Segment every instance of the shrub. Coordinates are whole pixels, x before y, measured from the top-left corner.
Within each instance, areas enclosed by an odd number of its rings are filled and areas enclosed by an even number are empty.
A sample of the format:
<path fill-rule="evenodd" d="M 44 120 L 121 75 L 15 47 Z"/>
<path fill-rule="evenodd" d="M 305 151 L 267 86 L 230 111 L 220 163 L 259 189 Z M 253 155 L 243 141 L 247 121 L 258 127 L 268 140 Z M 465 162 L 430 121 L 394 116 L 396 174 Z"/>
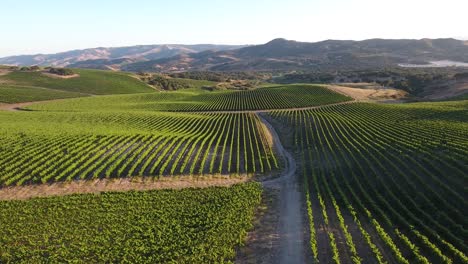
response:
<path fill-rule="evenodd" d="M 49 73 L 55 74 L 63 76 L 67 76 L 72 75 L 74 74 L 73 70 L 66 68 L 50 68 L 49 71 Z"/>

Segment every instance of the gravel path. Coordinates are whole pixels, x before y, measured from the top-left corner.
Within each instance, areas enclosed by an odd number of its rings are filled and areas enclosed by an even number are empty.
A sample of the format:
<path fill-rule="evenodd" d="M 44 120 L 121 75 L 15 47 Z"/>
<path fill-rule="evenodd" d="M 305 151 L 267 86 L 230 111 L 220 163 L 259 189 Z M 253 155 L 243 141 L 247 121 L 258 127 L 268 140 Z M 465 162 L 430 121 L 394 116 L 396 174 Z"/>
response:
<path fill-rule="evenodd" d="M 276 131 L 266 119 L 259 115 L 260 119 L 266 126 L 270 130 L 277 153 L 283 157 L 285 166 L 284 171 L 280 177 L 262 182 L 262 185 L 266 188 L 279 190 L 278 199 L 278 212 L 279 218 L 277 230 L 279 238 L 279 246 L 275 261 L 278 263 L 286 263 L 290 264 L 301 263 L 306 263 L 307 255 L 307 242 L 306 231 L 307 233 L 305 214 L 303 204 L 304 201 L 296 174 L 296 162 L 292 156 L 283 146 Z"/>

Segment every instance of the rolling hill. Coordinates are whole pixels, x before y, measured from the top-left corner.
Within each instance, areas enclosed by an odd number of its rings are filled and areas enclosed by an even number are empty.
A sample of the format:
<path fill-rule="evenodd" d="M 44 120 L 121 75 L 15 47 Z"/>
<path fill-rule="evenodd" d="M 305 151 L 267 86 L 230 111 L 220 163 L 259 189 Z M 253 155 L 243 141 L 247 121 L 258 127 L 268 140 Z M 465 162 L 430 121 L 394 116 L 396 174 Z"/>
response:
<path fill-rule="evenodd" d="M 243 46 L 217 45 L 206 44 L 190 45 L 164 44 L 166 45 L 142 45 L 134 46 L 109 48 L 103 47 L 80 50 L 75 50 L 53 54 L 47 54 L 25 55 L 5 57 L 0 59 L 0 64 L 20 66 L 36 65 L 41 66 L 48 66 L 80 68 L 109 69 L 118 69 L 120 65 L 139 61 L 154 60 L 173 56 L 181 54 L 186 54 L 210 50 L 224 50 L 242 47 Z"/>
<path fill-rule="evenodd" d="M 156 90 L 129 73 L 86 69 L 73 69 L 76 75 L 71 78 L 66 78 L 46 73 L 42 71 L 15 71 L 3 70 L 0 76 L 0 103 L 14 103 L 68 98 L 95 95 L 119 94 L 142 93 L 150 93 Z"/>
<path fill-rule="evenodd" d="M 312 43 L 295 41 L 278 38 L 265 44 L 246 46 L 200 44 L 202 45 L 150 45 L 110 48 L 100 48 L 77 50 L 54 54 L 44 55 L 25 55 L 0 58 L 0 64 L 17 65 L 47 65 L 63 67 L 120 70 L 137 72 L 141 71 L 158 72 L 202 71 L 273 71 L 318 70 L 363 69 L 393 67 L 403 64 L 416 65 L 422 65 L 440 61 L 448 62 L 452 61 L 468 63 L 468 42 L 454 39 L 370 39 L 361 41 L 339 40 L 328 40 Z"/>
<path fill-rule="evenodd" d="M 447 60 L 453 61 L 468 62 L 468 46 L 466 42 L 453 39 L 390 40 L 386 39 L 371 39 L 362 41 L 330 40 L 312 43 L 294 41 L 283 39 L 275 39 L 265 44 L 246 47 L 238 49 L 219 51 L 206 51 L 197 53 L 181 54 L 171 57 L 153 60 L 137 62 L 124 65 L 122 69 L 130 71 L 190 71 L 199 70 L 222 71 L 279 71 L 329 69 L 361 69 L 389 67 L 401 64 L 427 64 L 432 61 Z"/>
<path fill-rule="evenodd" d="M 356 102 L 317 85 L 286 85 L 282 87 L 267 87 L 249 91 L 225 91 L 187 90 L 171 92 L 127 95 L 98 96 L 35 104 L 21 109 L 33 111 L 0 111 L 0 218 L 3 226 L 0 232 L 0 262 L 80 261 L 89 257 L 91 263 L 116 262 L 122 259 L 154 263 L 210 263 L 234 261 L 239 244 L 255 242 L 246 234 L 252 229 L 253 218 L 264 191 L 272 201 L 262 210 L 280 220 L 256 220 L 253 232 L 264 226 L 269 230 L 259 236 L 270 237 L 273 243 L 289 238 L 291 228 L 276 228 L 283 223 L 296 227 L 303 236 L 297 236 L 313 263 L 373 263 L 466 263 L 466 187 L 466 165 L 468 161 L 468 117 L 466 113 L 468 101 L 427 103 L 387 104 Z M 203 183 L 205 179 L 222 180 L 221 175 L 230 179 L 261 180 L 262 184 L 246 183 L 225 188 L 139 191 L 163 181 L 172 185 L 186 178 Z M 120 186 L 111 192 L 96 192 L 93 186 Z M 75 195 L 59 196 L 61 190 L 69 190 Z M 257 176 L 277 174 L 278 178 L 266 179 Z M 268 248 L 266 254 L 276 250 Z"/>

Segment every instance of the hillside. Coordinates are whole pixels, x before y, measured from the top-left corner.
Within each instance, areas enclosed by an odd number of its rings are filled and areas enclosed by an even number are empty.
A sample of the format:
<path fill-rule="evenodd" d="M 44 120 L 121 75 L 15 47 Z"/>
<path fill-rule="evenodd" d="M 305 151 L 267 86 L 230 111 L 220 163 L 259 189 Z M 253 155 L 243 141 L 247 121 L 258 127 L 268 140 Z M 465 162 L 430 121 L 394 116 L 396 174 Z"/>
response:
<path fill-rule="evenodd" d="M 289 85 L 282 88 L 263 88 L 250 91 L 199 91 L 199 96 L 192 90 L 133 95 L 98 96 L 38 104 L 27 108 L 34 111 L 0 112 L 0 155 L 0 199 L 11 194 L 31 193 L 37 186 L 47 186 L 47 196 L 53 195 L 55 188 L 72 190 L 70 182 L 95 186 L 101 183 L 137 182 L 142 174 L 148 184 L 185 178 L 200 180 L 220 175 L 250 179 L 256 175 L 281 173 L 279 178 L 261 181 L 266 199 L 276 199 L 272 206 L 260 206 L 279 219 L 278 223 L 258 220 L 255 228 L 262 226 L 270 231 L 263 234 L 257 231 L 260 243 L 272 243 L 273 248 L 252 252 L 259 258 L 281 250 L 281 241 L 288 241 L 289 228 L 295 227 L 303 234 L 296 248 L 305 248 L 315 262 L 332 263 L 332 259 L 351 264 L 353 258 L 366 263 L 416 263 L 419 258 L 431 263 L 466 263 L 464 228 L 466 224 L 464 179 L 467 159 L 467 101 L 417 104 L 329 103 L 346 100 L 343 96 L 312 85 Z M 157 263 L 176 253 L 178 260 L 206 259 L 209 264 L 212 258 L 230 260 L 234 258 L 235 241 L 246 241 L 247 246 L 254 241 L 245 238 L 260 198 L 259 185 L 248 184 L 221 189 L 140 192 L 87 194 L 16 201 L 0 201 L 4 230 L 0 235 L 2 239 L 0 262 L 40 259 L 75 260 L 88 256 L 97 262 L 148 257 Z M 290 109 L 270 111 L 266 110 L 237 113 L 221 111 L 236 109 L 269 109 L 272 103 Z M 307 109 L 291 109 L 302 102 L 306 103 L 317 102 Z M 203 251 L 207 241 L 217 241 L 212 250 Z M 168 111 L 196 111 L 201 108 L 215 112 L 192 112 L 176 113 Z M 139 243 L 140 248 L 128 247 L 128 243 Z M 56 248 L 65 242 L 70 246 Z M 237 95 L 237 100 L 231 100 L 230 95 Z M 297 218 L 303 221 L 293 226 Z M 163 109 L 164 104 L 173 109 Z"/>
<path fill-rule="evenodd" d="M 275 39 L 265 44 L 245 47 L 239 49 L 219 51 L 209 51 L 187 54 L 181 54 L 171 57 L 141 62 L 137 62 L 124 65 L 122 69 L 130 71 L 189 71 L 200 70 L 223 71 L 281 71 L 325 69 L 362 69 L 387 67 L 402 64 L 427 64 L 433 61 L 447 60 L 451 61 L 468 62 L 468 45 L 463 41 L 452 39 L 432 39 L 410 40 L 371 39 L 362 41 L 330 40 L 312 43 L 294 41 L 283 39 Z"/>
<path fill-rule="evenodd" d="M 0 103 L 9 103 L 7 104 L 15 103 L 50 100 L 59 99 L 72 98 L 85 96 L 87 95 L 79 93 L 73 92 L 69 92 L 58 90 L 44 88 L 23 86 L 5 85 L 0 85 Z"/>
<path fill-rule="evenodd" d="M 93 94 L 97 95 L 102 94 L 119 94 L 134 93 L 149 92 L 153 91 L 151 88 L 128 73 L 83 69 L 73 69 L 79 76 L 72 78 L 56 78 L 45 75 L 41 72 L 29 72 L 15 71 L 0 77 L 0 84 L 4 83 L 12 85 L 20 85 L 40 87 L 59 90 Z"/>
<path fill-rule="evenodd" d="M 128 111 L 151 112 L 157 111 L 166 112 L 208 112 L 221 111 L 225 112 L 240 111 L 264 111 L 270 109 L 289 109 L 311 107 L 322 105 L 339 103 L 351 101 L 351 98 L 332 91 L 320 85 L 301 84 L 295 85 L 296 84 L 275 86 L 242 91 L 228 90 L 212 91 L 208 91 L 201 89 L 185 89 L 178 91 L 130 95 L 118 95 L 81 98 L 59 102 L 47 103 L 43 103 L 27 107 L 28 110 L 34 110 L 54 112 L 73 111 L 81 111 L 88 112 L 97 109 L 101 111 L 112 112 Z"/>
<path fill-rule="evenodd" d="M 73 69 L 74 75 L 69 77 L 60 76 L 47 73 L 43 70 L 34 71 L 6 70 L 2 70 L 0 77 L 0 102 L 11 103 L 56 99 L 94 95 L 116 94 L 145 93 L 153 92 L 154 89 L 129 73 L 82 69 Z"/>
<path fill-rule="evenodd" d="M 32 198 L 24 201 L 0 201 L 0 217 L 4 227 L 0 233 L 0 252 L 0 262 L 24 262 L 31 259 L 76 260 L 88 257 L 94 263 L 148 258 L 155 262 L 209 263 L 234 261 L 237 245 L 245 243 L 245 250 L 270 263 L 273 258 L 289 258 L 303 254 L 313 262 L 330 263 L 336 258 L 341 263 L 420 263 L 466 263 L 465 225 L 466 193 L 464 186 L 466 166 L 468 159 L 466 101 L 429 103 L 387 104 L 356 102 L 316 84 L 293 84 L 242 91 L 193 89 L 175 91 L 86 97 L 29 105 L 18 111 L 0 111 L 0 200 Z M 162 183 L 178 188 L 180 183 L 194 180 L 204 185 L 206 179 L 221 182 L 227 178 L 242 181 L 259 180 L 262 184 L 246 183 L 225 188 L 189 189 L 180 191 L 160 190 L 142 192 Z M 259 252 L 248 247 L 253 243 L 272 246 Z M 281 253 L 287 245 L 296 250 L 294 254 Z M 251 231 L 252 219 L 256 211 L 262 210 Z M 54 196 L 65 193 L 73 195 L 35 199 L 31 197 Z M 271 220 L 264 220 L 262 214 L 273 215 Z M 261 194 L 266 204 L 258 205 Z"/>
<path fill-rule="evenodd" d="M 457 68 L 453 67 L 443 68 L 413 68 L 391 67 L 393 68 L 358 70 L 322 70 L 303 72 L 293 72 L 276 76 L 269 81 L 279 83 L 356 83 L 374 83 L 387 88 L 395 88 L 403 90 L 407 92 L 415 99 L 439 99 L 448 98 L 466 93 L 468 93 L 468 68 Z"/>
<path fill-rule="evenodd" d="M 118 69 L 120 65 L 139 61 L 154 60 L 173 56 L 181 54 L 186 54 L 208 50 L 223 50 L 243 47 L 241 46 L 219 45 L 204 44 L 190 45 L 165 44 L 167 45 L 143 45 L 123 47 L 114 47 L 109 48 L 103 47 L 68 51 L 55 54 L 47 54 L 25 55 L 5 57 L 0 59 L 0 64 L 14 65 L 19 66 L 27 66 L 31 65 L 48 66 L 82 68 L 109 69 Z"/>
<path fill-rule="evenodd" d="M 23 55 L 0 58 L 0 64 L 17 65 L 47 65 L 63 67 L 134 71 L 171 72 L 207 70 L 212 71 L 272 71 L 358 69 L 393 67 L 401 65 L 430 65 L 434 61 L 436 66 L 442 62 L 449 65 L 453 62 L 460 62 L 462 66 L 468 64 L 468 46 L 466 41 L 451 39 L 370 39 L 361 41 L 339 40 L 328 40 L 312 43 L 295 41 L 278 38 L 262 45 L 243 46 L 237 45 L 171 45 L 149 45 L 109 48 L 97 48 L 71 51 L 54 54 Z"/>

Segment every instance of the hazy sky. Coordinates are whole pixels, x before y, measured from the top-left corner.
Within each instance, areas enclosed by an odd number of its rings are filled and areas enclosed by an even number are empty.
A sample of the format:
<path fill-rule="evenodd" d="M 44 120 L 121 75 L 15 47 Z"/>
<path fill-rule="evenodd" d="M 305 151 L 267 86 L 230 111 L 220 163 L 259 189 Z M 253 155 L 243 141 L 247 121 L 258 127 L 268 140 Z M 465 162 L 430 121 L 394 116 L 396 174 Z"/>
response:
<path fill-rule="evenodd" d="M 53 0 L 0 0 L 0 57 L 19 54 L 52 53 L 69 50 L 105 46 L 121 46 L 145 44 L 181 43 L 185 44 L 206 43 L 229 44 L 260 44 L 279 37 L 301 41 L 316 41 L 328 39 L 409 38 L 425 38 L 451 37 L 468 39 L 468 1 L 464 0 L 305 0 L 183 0 L 83 0 L 75 1 Z"/>

